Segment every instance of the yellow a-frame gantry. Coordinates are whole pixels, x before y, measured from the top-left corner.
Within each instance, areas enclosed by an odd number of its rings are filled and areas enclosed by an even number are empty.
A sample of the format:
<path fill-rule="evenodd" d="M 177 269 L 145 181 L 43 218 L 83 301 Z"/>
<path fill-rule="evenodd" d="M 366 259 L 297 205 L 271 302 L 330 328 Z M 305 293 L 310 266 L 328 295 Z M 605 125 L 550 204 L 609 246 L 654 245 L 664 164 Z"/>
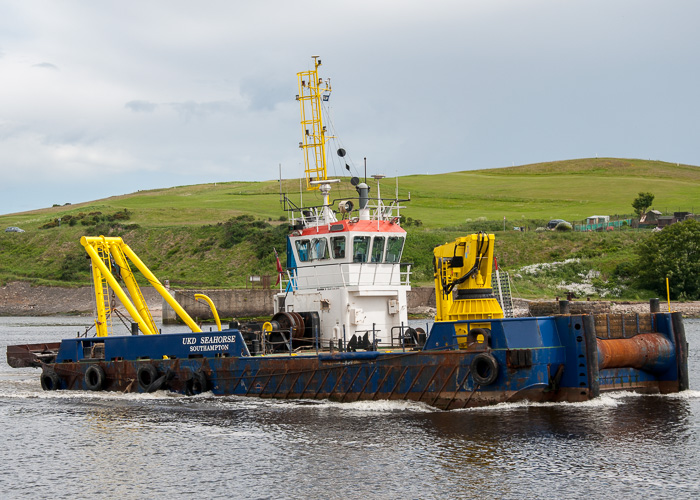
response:
<path fill-rule="evenodd" d="M 131 261 L 142 274 L 194 333 L 202 331 L 195 322 L 126 243 L 119 237 L 82 237 L 80 241 L 91 259 L 97 310 L 96 328 L 98 337 L 108 336 L 111 332 L 111 306 L 109 300 L 109 287 L 113 290 L 143 334 L 147 335 L 158 334 L 158 330 L 128 262 Z M 128 295 L 121 287 L 117 278 L 121 278 L 128 289 Z M 209 301 L 211 307 L 217 317 L 213 304 Z"/>
<path fill-rule="evenodd" d="M 303 141 L 299 143 L 299 147 L 303 149 L 304 153 L 306 185 L 308 190 L 318 189 L 318 185 L 310 184 L 313 181 L 327 180 L 326 158 L 325 147 L 327 139 L 326 128 L 323 124 L 321 104 L 323 100 L 327 100 L 331 91 L 330 80 L 323 81 L 318 75 L 318 68 L 321 64 L 320 56 L 313 56 L 315 69 L 297 73 L 299 89 L 297 99 L 300 103 L 302 134 L 303 132 Z"/>

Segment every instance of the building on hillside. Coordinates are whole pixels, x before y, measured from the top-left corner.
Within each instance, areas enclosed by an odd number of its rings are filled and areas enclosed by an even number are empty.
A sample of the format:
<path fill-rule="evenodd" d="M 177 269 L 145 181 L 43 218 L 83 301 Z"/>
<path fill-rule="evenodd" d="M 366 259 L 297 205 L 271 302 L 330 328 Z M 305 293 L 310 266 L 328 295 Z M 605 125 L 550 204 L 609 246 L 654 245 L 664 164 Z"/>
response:
<path fill-rule="evenodd" d="M 695 217 L 694 213 L 684 211 L 674 212 L 673 215 L 663 215 L 659 210 L 648 210 L 639 220 L 638 227 L 643 228 L 658 227 L 660 228 L 668 226 L 677 222 L 682 222 L 689 219 L 694 219 Z"/>
<path fill-rule="evenodd" d="M 599 215 L 595 215 L 593 216 L 587 217 L 586 221 L 586 225 L 608 224 L 610 217 L 608 216 Z"/>
<path fill-rule="evenodd" d="M 673 217 L 675 216 L 662 216 L 664 215 L 657 217 L 657 227 L 661 227 L 660 228 L 670 225 L 678 221 Z"/>
<path fill-rule="evenodd" d="M 639 221 L 640 226 L 647 225 L 657 225 L 658 217 L 662 216 L 662 212 L 652 209 L 642 214 Z"/>
<path fill-rule="evenodd" d="M 680 212 L 674 212 L 673 216 L 675 220 L 675 222 L 681 222 L 690 219 L 694 218 L 694 214 L 690 213 L 692 212 L 687 212 L 684 211 Z"/>

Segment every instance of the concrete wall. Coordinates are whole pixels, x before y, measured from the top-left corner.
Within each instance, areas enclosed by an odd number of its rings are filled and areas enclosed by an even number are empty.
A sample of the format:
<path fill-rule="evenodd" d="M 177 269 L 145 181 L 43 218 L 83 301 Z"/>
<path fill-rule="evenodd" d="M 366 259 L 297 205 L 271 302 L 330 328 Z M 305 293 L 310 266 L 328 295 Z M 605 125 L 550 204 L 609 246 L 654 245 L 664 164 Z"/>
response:
<path fill-rule="evenodd" d="M 94 291 L 91 287 L 66 288 L 56 287 L 32 286 L 27 283 L 14 282 L 0 288 L 0 316 L 40 316 L 70 314 L 93 315 L 95 307 Z M 204 293 L 213 300 L 221 317 L 260 317 L 271 316 L 273 311 L 273 298 L 277 290 L 250 289 L 237 289 L 235 290 L 190 290 L 182 291 L 171 290 L 172 294 L 193 318 L 208 319 L 212 317 L 209 307 L 206 303 L 194 300 L 194 293 Z M 409 313 L 425 313 L 427 308 L 435 308 L 435 293 L 432 287 L 412 288 L 407 296 Z M 177 318 L 173 310 L 153 287 L 142 287 L 142 292 L 151 311 L 157 317 L 162 305 L 163 324 L 177 322 Z M 126 313 L 124 307 L 117 301 L 119 310 Z"/>
<path fill-rule="evenodd" d="M 432 308 L 436 308 L 435 291 L 434 287 L 414 287 L 408 292 L 407 299 L 409 312 L 414 311 L 417 309 L 427 307 Z"/>
<path fill-rule="evenodd" d="M 220 317 L 225 318 L 271 316 L 273 312 L 273 298 L 277 290 L 252 289 L 241 289 L 239 290 L 201 290 L 171 291 L 175 299 L 187 312 L 193 319 L 208 319 L 213 318 L 210 308 L 206 302 L 194 300 L 194 295 L 199 292 L 211 298 L 215 305 Z M 163 324 L 170 324 L 178 321 L 175 311 L 163 299 L 162 318 Z"/>
<path fill-rule="evenodd" d="M 202 293 L 210 297 L 213 301 L 221 318 L 258 317 L 272 316 L 273 312 L 273 299 L 278 290 L 248 289 L 236 289 L 234 290 L 203 290 L 171 291 L 174 297 L 194 319 L 212 319 L 212 315 L 209 306 L 205 303 L 194 299 L 195 293 Z M 408 311 L 422 311 L 422 307 L 435 308 L 435 293 L 433 288 L 425 287 L 423 288 L 413 288 L 408 294 Z M 175 311 L 163 300 L 162 320 L 164 324 L 171 324 L 178 321 Z"/>

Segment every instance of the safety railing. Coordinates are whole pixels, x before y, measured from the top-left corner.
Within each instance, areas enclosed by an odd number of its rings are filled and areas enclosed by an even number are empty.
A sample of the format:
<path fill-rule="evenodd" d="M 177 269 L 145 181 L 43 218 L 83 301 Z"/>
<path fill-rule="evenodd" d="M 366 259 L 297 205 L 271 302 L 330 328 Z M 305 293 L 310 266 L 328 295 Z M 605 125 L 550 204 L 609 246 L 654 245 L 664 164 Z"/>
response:
<path fill-rule="evenodd" d="M 336 222 L 341 213 L 332 209 L 337 206 L 340 199 L 334 199 L 329 206 L 333 215 L 331 220 L 327 221 L 324 213 L 326 208 L 322 205 L 305 207 L 298 207 L 285 197 L 285 207 L 288 213 L 287 218 L 294 227 L 314 227 L 328 223 Z M 395 220 L 400 223 L 401 216 L 400 213 L 401 208 L 406 208 L 400 203 L 409 200 L 384 200 L 377 198 L 369 198 L 367 206 L 370 216 L 370 220 L 378 221 L 383 220 L 388 221 Z M 355 207 L 359 207 L 359 199 L 355 198 L 343 198 L 342 201 L 349 200 L 353 201 Z M 357 214 L 356 210 L 355 212 L 346 213 L 345 217 L 353 218 L 353 214 Z"/>
<path fill-rule="evenodd" d="M 292 289 L 298 290 L 363 286 L 410 286 L 411 264 L 407 263 L 388 264 L 384 263 L 336 263 L 307 266 L 300 268 L 288 269 L 289 279 Z"/>

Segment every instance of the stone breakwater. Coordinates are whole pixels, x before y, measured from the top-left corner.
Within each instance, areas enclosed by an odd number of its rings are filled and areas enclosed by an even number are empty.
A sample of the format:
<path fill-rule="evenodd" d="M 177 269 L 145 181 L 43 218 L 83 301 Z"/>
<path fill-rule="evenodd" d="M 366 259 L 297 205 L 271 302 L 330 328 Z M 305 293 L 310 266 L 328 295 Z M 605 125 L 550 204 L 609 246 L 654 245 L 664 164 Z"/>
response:
<path fill-rule="evenodd" d="M 0 316 L 92 315 L 95 307 L 92 287 L 78 287 L 74 288 L 35 286 L 21 282 L 14 282 L 0 287 Z M 267 316 L 272 314 L 272 297 L 277 290 L 192 290 L 172 292 L 186 308 L 191 315 L 205 320 L 211 317 L 208 306 L 200 302 L 194 302 L 194 293 L 205 293 L 211 296 L 215 303 L 221 317 Z M 596 313 L 624 313 L 649 312 L 649 302 L 601 301 L 570 301 L 571 314 Z M 433 287 L 415 287 L 408 293 L 408 313 L 432 316 L 435 312 L 435 293 Z M 533 301 L 521 299 L 513 299 L 515 316 L 545 316 L 559 313 L 559 306 L 556 301 Z M 163 299 L 154 288 L 144 287 L 142 292 L 154 316 L 165 317 L 169 315 L 169 306 L 163 307 Z M 672 310 L 682 312 L 685 317 L 700 317 L 700 302 L 671 302 Z M 661 311 L 667 311 L 666 302 L 661 301 Z M 124 308 L 118 305 L 122 313 Z"/>
<path fill-rule="evenodd" d="M 650 310 L 649 302 L 609 301 L 569 301 L 570 313 L 574 315 L 581 314 L 616 314 L 639 313 L 648 313 Z M 520 315 L 539 316 L 547 316 L 559 314 L 559 302 L 554 300 L 548 301 L 527 301 L 527 313 Z M 692 302 L 677 302 L 671 301 L 671 310 L 683 313 L 683 317 L 696 318 L 700 317 L 700 302 L 696 301 Z M 660 312 L 668 312 L 668 303 L 660 300 Z"/>

